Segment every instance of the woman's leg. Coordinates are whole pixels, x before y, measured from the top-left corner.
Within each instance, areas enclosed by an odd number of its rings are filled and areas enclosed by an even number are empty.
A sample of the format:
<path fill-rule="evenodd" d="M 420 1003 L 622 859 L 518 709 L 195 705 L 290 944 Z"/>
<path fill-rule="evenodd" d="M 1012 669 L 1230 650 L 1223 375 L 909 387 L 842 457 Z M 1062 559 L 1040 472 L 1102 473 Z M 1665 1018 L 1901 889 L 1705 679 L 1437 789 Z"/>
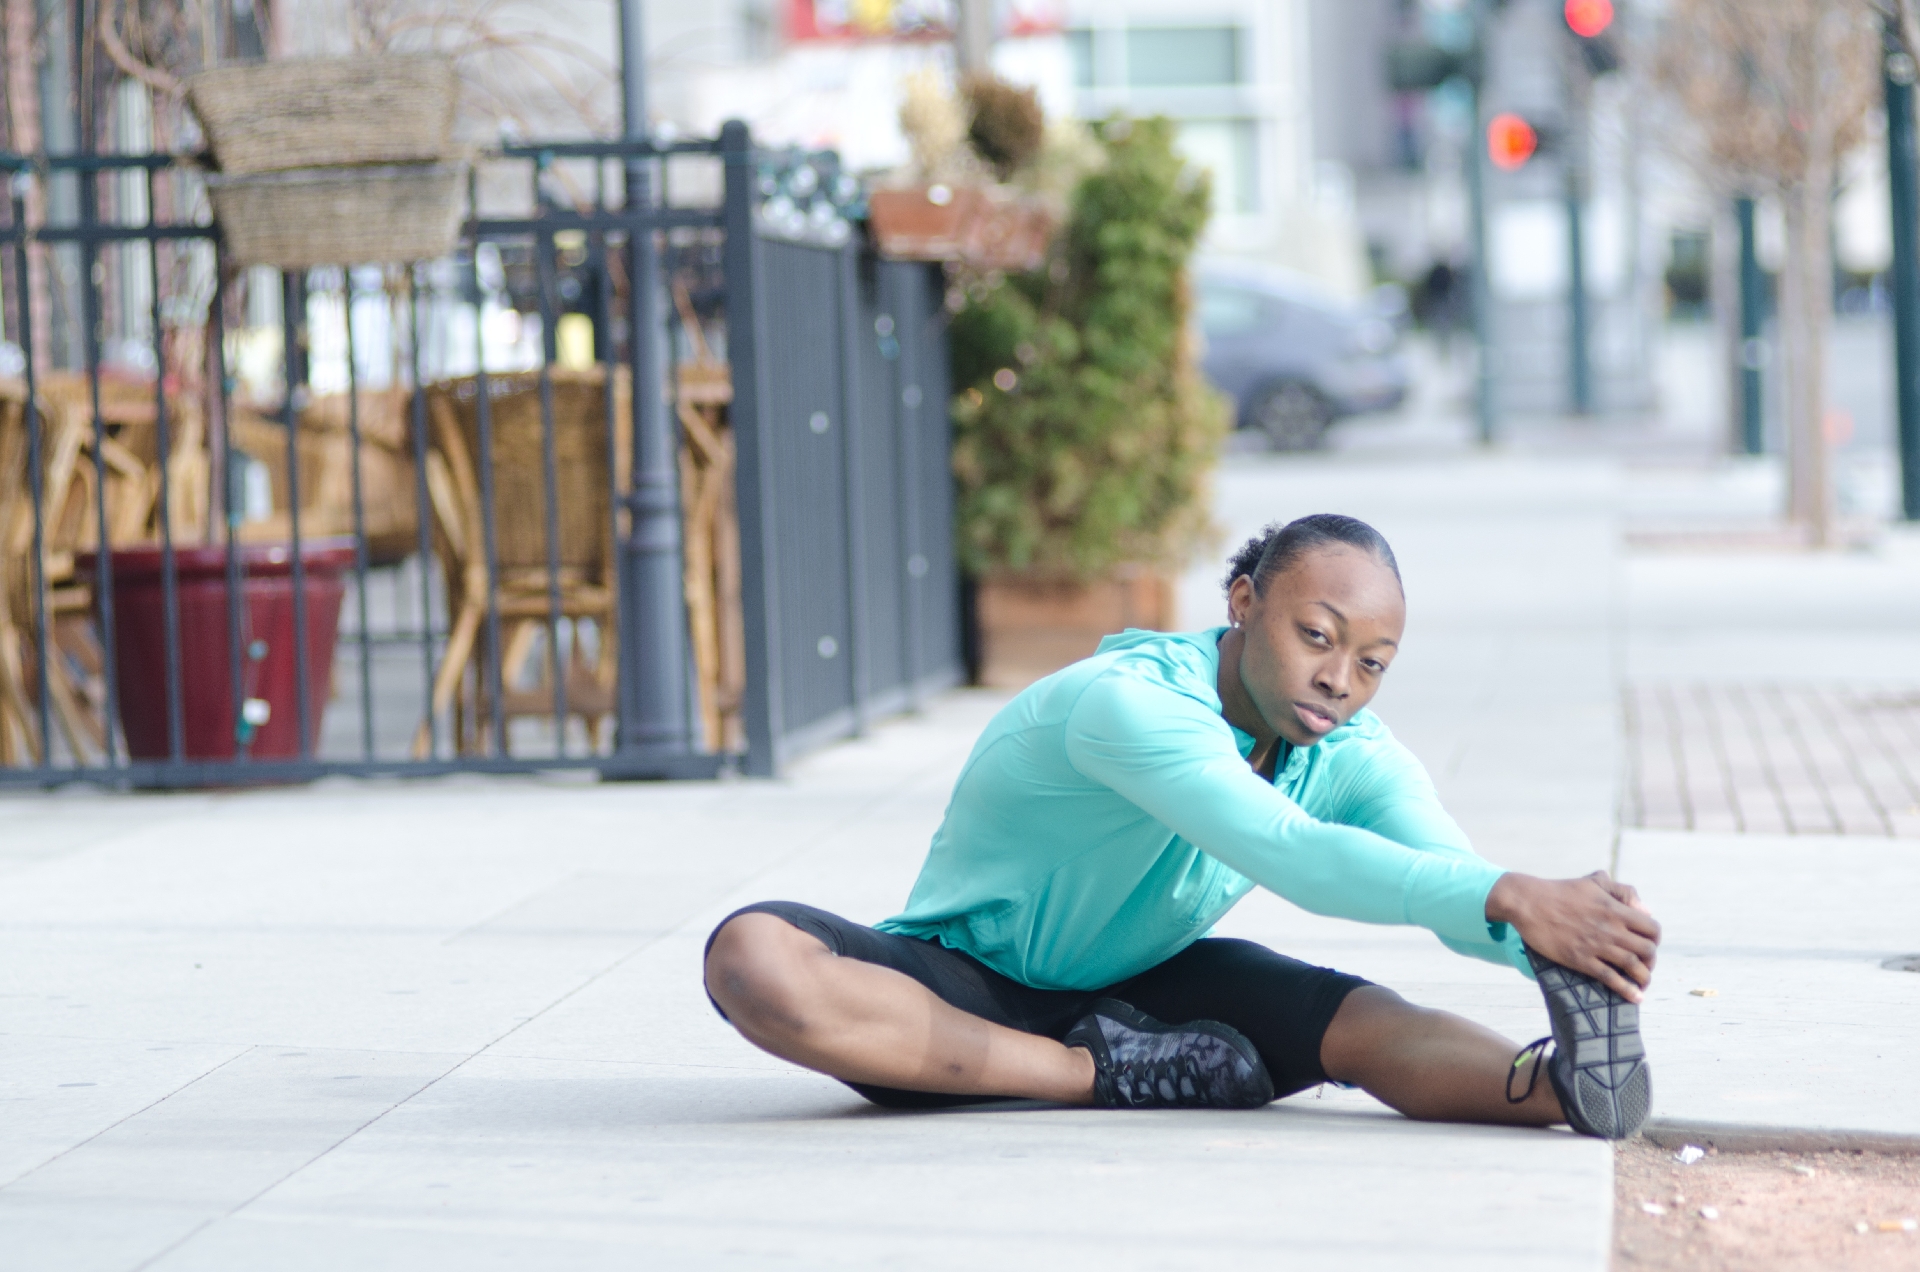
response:
<path fill-rule="evenodd" d="M 1545 1071 L 1540 1072 L 1528 1099 L 1511 1105 L 1505 1097 L 1510 1076 L 1515 1094 L 1526 1089 L 1543 1057 L 1531 1056 L 1514 1072 L 1518 1046 L 1491 1030 L 1451 1013 L 1414 1006 L 1389 989 L 1369 984 L 1350 991 L 1329 1024 L 1321 1044 L 1321 1062 L 1329 1078 L 1359 1086 L 1408 1117 L 1429 1120 L 1542 1126 L 1566 1120 Z"/>
<path fill-rule="evenodd" d="M 716 933 L 707 951 L 705 976 L 708 992 L 743 1037 L 771 1054 L 847 1082 L 904 1090 L 1035 1099 L 1084 1105 L 1092 1101 L 1094 1066 L 1089 1053 L 1042 1036 L 1001 1026 L 951 1006 L 914 978 L 894 969 L 835 954 L 823 941 L 772 913 L 748 912 L 728 920 Z"/>
<path fill-rule="evenodd" d="M 1517 1106 L 1506 1103 L 1506 1079 L 1514 1075 L 1516 1094 L 1527 1088 L 1536 1058 L 1529 1058 L 1516 1075 L 1512 1066 L 1520 1048 L 1490 1030 L 1450 1013 L 1416 1007 L 1394 992 L 1352 976 L 1292 959 L 1257 943 L 1230 937 L 1199 940 L 1161 965 L 1105 991 L 1168 1023 L 1216 1019 L 1242 1032 L 1260 1052 L 1281 1097 L 1331 1079 L 1361 1087 L 1407 1116 L 1422 1119 L 1544 1126 L 1564 1119 L 1544 1070 L 1529 1097 Z"/>

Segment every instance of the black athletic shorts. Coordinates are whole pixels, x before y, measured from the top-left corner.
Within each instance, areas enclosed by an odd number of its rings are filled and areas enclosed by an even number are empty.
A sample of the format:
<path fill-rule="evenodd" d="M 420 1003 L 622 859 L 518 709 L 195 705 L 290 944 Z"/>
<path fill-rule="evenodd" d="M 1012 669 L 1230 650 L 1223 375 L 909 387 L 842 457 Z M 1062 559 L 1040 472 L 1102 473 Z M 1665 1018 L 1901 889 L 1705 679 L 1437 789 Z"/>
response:
<path fill-rule="evenodd" d="M 1061 1039 L 1099 998 L 1112 997 L 1170 1025 L 1204 1019 L 1222 1022 L 1244 1034 L 1261 1054 L 1279 1098 L 1329 1080 L 1320 1063 L 1321 1040 L 1346 994 L 1370 981 L 1295 960 L 1253 942 L 1230 938 L 1203 938 L 1157 966 L 1117 984 L 1093 991 L 1038 989 L 1010 979 L 968 955 L 932 941 L 882 932 L 801 903 L 773 901 L 746 906 L 721 924 L 745 913 L 771 913 L 823 942 L 835 954 L 897 970 L 924 985 L 942 1000 L 968 1013 L 1019 1031 Z M 897 1108 L 931 1108 L 982 1102 L 988 1098 L 925 1093 L 848 1083 L 856 1091 L 876 1104 Z"/>

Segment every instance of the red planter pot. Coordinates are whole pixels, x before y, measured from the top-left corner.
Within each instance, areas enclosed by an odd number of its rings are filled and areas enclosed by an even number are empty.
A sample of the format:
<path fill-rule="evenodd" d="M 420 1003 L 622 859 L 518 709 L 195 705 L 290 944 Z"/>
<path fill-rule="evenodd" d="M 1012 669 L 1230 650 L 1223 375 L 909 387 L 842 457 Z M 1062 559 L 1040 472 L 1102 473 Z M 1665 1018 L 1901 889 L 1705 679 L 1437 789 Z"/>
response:
<path fill-rule="evenodd" d="M 184 755 L 189 760 L 231 759 L 238 751 L 230 658 L 225 547 L 176 547 L 175 552 Z M 245 698 L 265 701 L 268 715 L 253 731 L 245 753 L 260 760 L 299 756 L 293 555 L 287 544 L 248 544 L 238 548 L 245 602 L 241 625 L 242 692 Z M 115 549 L 111 558 L 114 631 L 120 721 L 130 756 L 138 761 L 169 758 L 162 554 L 157 544 Z M 330 695 L 332 663 L 346 574 L 355 559 L 351 540 L 325 539 L 302 543 L 305 578 L 310 746 L 317 748 L 324 709 Z M 93 553 L 76 563 L 87 572 L 98 569 Z"/>

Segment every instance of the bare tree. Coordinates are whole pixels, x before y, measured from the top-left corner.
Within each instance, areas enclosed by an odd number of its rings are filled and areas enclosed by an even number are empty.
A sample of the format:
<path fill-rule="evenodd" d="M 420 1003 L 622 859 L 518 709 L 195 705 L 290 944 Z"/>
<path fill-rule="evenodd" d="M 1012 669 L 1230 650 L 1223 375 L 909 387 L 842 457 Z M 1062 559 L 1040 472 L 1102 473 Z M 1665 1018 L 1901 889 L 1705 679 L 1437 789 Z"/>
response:
<path fill-rule="evenodd" d="M 1880 12 L 1870 0 L 1676 0 L 1667 18 L 1659 55 L 1659 77 L 1688 117 L 1700 158 L 1716 183 L 1777 196 L 1786 222 L 1786 259 L 1781 273 L 1780 336 L 1789 465 L 1788 518 L 1806 525 L 1816 546 L 1832 542 L 1834 513 L 1829 443 L 1826 434 L 1826 343 L 1832 315 L 1831 205 L 1838 157 L 1860 140 L 1867 112 L 1879 93 Z"/>

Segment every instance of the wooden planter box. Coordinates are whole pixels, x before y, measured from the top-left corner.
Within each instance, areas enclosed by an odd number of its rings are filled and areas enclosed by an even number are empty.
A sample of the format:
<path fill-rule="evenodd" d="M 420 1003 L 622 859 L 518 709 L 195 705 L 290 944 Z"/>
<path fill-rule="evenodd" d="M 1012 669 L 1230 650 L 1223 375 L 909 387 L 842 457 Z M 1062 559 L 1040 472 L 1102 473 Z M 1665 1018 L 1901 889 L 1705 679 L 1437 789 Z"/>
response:
<path fill-rule="evenodd" d="M 879 253 L 893 259 L 938 262 L 958 259 L 964 254 L 971 228 L 986 199 L 979 190 L 967 187 L 934 187 L 873 190 L 868 197 L 870 223 Z"/>
<path fill-rule="evenodd" d="M 977 592 L 977 613 L 981 646 L 980 683 L 993 687 L 1019 688 L 1094 653 L 1101 638 L 1130 627 L 1171 631 L 1176 625 L 1174 580 L 1170 575 L 1145 567 L 1123 567 L 1107 577 L 1089 582 L 1051 575 L 1006 572 L 981 579 Z"/>
<path fill-rule="evenodd" d="M 869 194 L 869 217 L 876 245 L 881 254 L 895 259 L 964 263 L 979 269 L 1028 270 L 1040 267 L 1055 228 L 1051 214 L 1040 201 L 1019 197 L 1004 189 L 958 186 L 875 190 Z"/>
<path fill-rule="evenodd" d="M 1000 196 L 984 198 L 969 225 L 962 255 L 968 263 L 978 268 L 1023 271 L 1038 269 L 1045 261 L 1047 248 L 1055 228 L 1051 216 L 1044 206 L 1032 200 Z"/>

